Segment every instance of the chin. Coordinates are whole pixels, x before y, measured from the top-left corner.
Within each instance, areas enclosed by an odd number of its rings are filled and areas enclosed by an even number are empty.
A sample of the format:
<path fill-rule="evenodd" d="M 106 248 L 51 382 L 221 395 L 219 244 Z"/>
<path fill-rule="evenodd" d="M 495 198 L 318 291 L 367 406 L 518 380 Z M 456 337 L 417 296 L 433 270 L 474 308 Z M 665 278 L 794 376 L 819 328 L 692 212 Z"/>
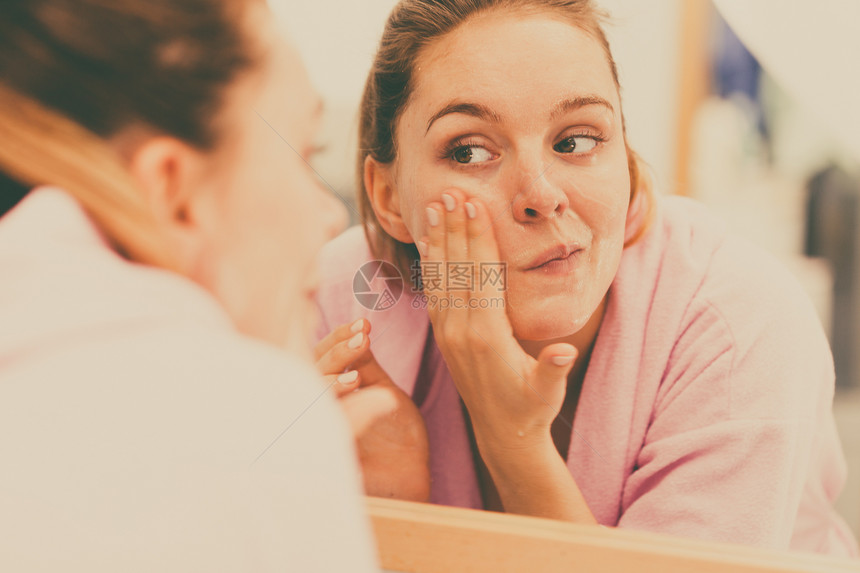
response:
<path fill-rule="evenodd" d="M 558 304 L 547 304 L 547 301 L 541 301 L 545 304 L 536 305 L 532 304 L 524 305 L 517 310 L 509 309 L 508 316 L 512 326 L 515 338 L 522 340 L 540 341 L 564 338 L 574 334 L 583 328 L 587 324 L 591 314 L 577 307 L 578 305 L 568 302 L 566 312 L 559 312 Z"/>

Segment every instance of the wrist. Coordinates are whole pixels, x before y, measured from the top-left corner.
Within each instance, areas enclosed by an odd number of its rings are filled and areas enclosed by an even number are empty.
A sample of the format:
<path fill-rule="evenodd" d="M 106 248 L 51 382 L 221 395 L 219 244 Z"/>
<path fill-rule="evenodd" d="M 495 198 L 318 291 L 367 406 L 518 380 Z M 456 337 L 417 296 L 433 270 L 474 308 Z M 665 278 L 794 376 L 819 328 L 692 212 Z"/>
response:
<path fill-rule="evenodd" d="M 518 474 L 531 472 L 536 468 L 561 459 L 557 452 L 548 427 L 538 427 L 516 430 L 507 429 L 500 431 L 490 431 L 476 427 L 475 432 L 476 445 L 485 464 L 492 474 L 506 474 L 511 473 Z"/>

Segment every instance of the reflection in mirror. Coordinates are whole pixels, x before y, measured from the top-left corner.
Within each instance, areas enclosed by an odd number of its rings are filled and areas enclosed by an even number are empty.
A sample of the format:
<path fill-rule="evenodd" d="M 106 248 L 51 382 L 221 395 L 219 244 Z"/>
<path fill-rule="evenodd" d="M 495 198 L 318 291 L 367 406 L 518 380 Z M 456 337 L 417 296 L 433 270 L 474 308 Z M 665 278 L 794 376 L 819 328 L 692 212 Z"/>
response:
<path fill-rule="evenodd" d="M 319 334 L 324 348 L 344 348 L 340 362 L 328 364 L 332 376 L 354 368 L 363 384 L 391 389 L 402 405 L 398 415 L 358 439 L 369 493 L 609 526 L 749 545 L 856 556 L 854 534 L 832 507 L 846 480 L 845 459 L 834 425 L 832 357 L 821 318 L 828 303 L 827 267 L 798 256 L 804 214 L 799 170 L 788 180 L 776 167 L 799 164 L 781 143 L 761 142 L 778 131 L 761 124 L 771 113 L 755 107 L 751 121 L 737 92 L 757 94 L 757 75 L 739 80 L 731 71 L 745 65 L 758 70 L 729 40 L 711 55 L 705 34 L 715 13 L 709 2 L 662 2 L 657 9 L 638 2 L 610 1 L 429 2 L 406 0 L 388 24 L 360 106 L 357 199 L 364 229 L 354 228 L 331 243 L 324 254 L 320 304 L 326 327 Z M 609 7 L 617 18 L 607 41 L 596 7 Z M 709 84 L 712 71 L 724 72 L 719 86 Z M 676 166 L 665 166 L 677 146 Z M 665 38 L 685 38 L 681 47 Z"/>

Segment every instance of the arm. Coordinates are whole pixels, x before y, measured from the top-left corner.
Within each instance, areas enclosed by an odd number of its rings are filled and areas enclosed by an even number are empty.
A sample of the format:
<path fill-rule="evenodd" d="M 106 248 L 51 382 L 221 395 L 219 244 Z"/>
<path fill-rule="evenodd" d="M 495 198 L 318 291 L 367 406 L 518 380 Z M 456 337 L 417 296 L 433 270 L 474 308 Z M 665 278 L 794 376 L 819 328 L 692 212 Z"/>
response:
<path fill-rule="evenodd" d="M 506 512 L 563 520 L 575 523 L 594 524 L 597 523 L 563 460 L 548 436 L 544 443 L 517 451 L 506 450 L 479 443 L 479 448 L 504 506 Z"/>

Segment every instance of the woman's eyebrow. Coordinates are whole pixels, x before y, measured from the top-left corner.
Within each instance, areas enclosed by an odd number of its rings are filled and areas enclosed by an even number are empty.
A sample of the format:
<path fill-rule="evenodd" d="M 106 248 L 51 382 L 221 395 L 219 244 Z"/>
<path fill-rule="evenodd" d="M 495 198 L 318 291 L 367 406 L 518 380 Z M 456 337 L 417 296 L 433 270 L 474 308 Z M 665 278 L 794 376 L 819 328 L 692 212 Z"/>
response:
<path fill-rule="evenodd" d="M 612 105 L 605 99 L 596 95 L 586 95 L 567 98 L 563 99 L 554 105 L 549 117 L 552 121 L 567 112 L 576 110 L 586 106 L 595 105 L 606 107 L 610 112 L 614 112 Z"/>
<path fill-rule="evenodd" d="M 427 125 L 426 134 L 434 122 L 444 116 L 452 114 L 463 114 L 467 115 L 495 123 L 501 123 L 501 117 L 489 108 L 481 104 L 465 102 L 452 102 L 444 107 L 430 118 Z"/>

